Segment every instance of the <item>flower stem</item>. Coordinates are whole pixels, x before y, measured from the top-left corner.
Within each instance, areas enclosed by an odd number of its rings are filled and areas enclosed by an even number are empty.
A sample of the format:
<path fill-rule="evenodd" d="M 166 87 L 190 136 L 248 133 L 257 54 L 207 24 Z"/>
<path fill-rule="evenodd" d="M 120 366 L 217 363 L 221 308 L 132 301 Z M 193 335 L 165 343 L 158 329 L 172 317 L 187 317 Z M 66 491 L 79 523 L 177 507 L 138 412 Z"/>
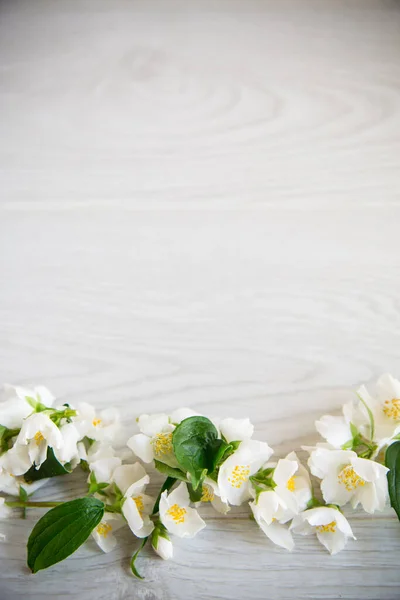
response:
<path fill-rule="evenodd" d="M 64 503 L 60 502 L 32 502 L 12 501 L 8 501 L 4 503 L 9 507 L 14 508 L 49 508 L 58 506 Z"/>

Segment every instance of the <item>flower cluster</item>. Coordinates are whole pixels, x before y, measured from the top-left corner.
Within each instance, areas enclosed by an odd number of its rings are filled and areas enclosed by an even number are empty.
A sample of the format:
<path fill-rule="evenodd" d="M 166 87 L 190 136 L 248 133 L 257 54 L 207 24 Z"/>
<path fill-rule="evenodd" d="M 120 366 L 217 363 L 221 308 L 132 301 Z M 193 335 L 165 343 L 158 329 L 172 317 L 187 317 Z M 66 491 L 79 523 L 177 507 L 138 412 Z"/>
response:
<path fill-rule="evenodd" d="M 46 516 L 46 525 L 50 522 L 59 535 L 47 538 L 39 521 L 32 532 L 28 546 L 28 564 L 34 572 L 65 558 L 61 544 L 73 534 L 76 544 L 71 553 L 91 535 L 104 552 L 112 550 L 117 542 L 114 532 L 126 525 L 142 542 L 131 561 L 132 572 L 139 577 L 135 564 L 138 553 L 148 540 L 156 552 L 165 560 L 173 557 L 172 537 L 193 538 L 207 525 L 201 515 L 203 504 L 208 503 L 222 515 L 235 506 L 248 505 L 251 516 L 270 541 L 290 551 L 295 547 L 294 535 L 316 534 L 319 541 L 332 555 L 342 550 L 349 538 L 355 539 L 350 524 L 342 512 L 342 506 L 361 507 L 368 513 L 383 510 L 389 500 L 399 515 L 400 507 L 396 486 L 390 484 L 400 473 L 400 382 L 386 374 L 378 380 L 373 394 L 363 386 L 358 390 L 355 401 L 344 406 L 341 416 L 324 416 L 316 422 L 316 428 L 324 440 L 313 447 L 302 447 L 308 453 L 307 470 L 294 451 L 283 458 L 272 460 L 273 451 L 266 442 L 253 439 L 254 428 L 249 419 L 210 419 L 187 408 L 181 408 L 169 414 L 142 415 L 137 420 L 138 432 L 128 439 L 125 449 L 116 451 L 120 434 L 118 414 L 113 408 L 97 413 L 93 407 L 85 403 L 74 406 L 58 404 L 46 388 L 30 390 L 14 387 L 6 387 L 6 400 L 0 406 L 0 491 L 6 496 L 19 496 L 18 502 L 0 496 L 0 518 L 10 517 L 12 507 L 40 506 L 40 502 L 29 502 L 29 496 L 52 476 L 69 474 L 79 464 L 88 474 L 88 493 L 86 497 L 65 503 L 43 503 L 54 508 Z M 142 463 L 152 466 L 166 478 L 158 494 L 154 497 L 145 491 L 151 480 Z M 65 514 L 77 515 L 65 525 Z"/>

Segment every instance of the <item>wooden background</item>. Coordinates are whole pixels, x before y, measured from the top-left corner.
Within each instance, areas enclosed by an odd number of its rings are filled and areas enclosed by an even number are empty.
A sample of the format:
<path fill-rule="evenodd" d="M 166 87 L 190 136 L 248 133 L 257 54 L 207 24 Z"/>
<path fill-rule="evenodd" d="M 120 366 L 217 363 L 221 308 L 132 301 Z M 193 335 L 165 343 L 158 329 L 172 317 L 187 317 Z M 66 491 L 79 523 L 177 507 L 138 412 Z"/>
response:
<path fill-rule="evenodd" d="M 64 401 L 85 400 L 100 405 L 113 404 L 121 408 L 128 424 L 137 414 L 189 406 L 212 415 L 250 416 L 256 424 L 257 436 L 275 446 L 278 454 L 316 440 L 312 421 L 326 411 L 336 411 L 357 385 L 389 370 L 400 377 L 400 3 L 395 1 L 293 0 L 192 1 L 112 0 L 1 0 L 0 11 L 0 382 L 47 384 Z M 240 509 L 224 519 L 209 511 L 209 526 L 193 541 L 177 541 L 175 562 L 165 563 L 145 552 L 138 564 L 147 579 L 141 584 L 129 575 L 128 559 L 134 547 L 129 533 L 121 533 L 119 550 L 103 556 L 91 542 L 66 562 L 33 577 L 25 565 L 25 543 L 36 516 L 0 524 L 9 541 L 0 545 L 0 600 L 74 598 L 94 600 L 141 600 L 372 599 L 399 599 L 400 526 L 390 509 L 374 518 L 357 513 L 350 519 L 358 540 L 332 558 L 312 539 L 299 538 L 293 555 L 273 546 Z M 77 495 L 85 489 L 82 477 L 50 487 L 42 496 Z"/>

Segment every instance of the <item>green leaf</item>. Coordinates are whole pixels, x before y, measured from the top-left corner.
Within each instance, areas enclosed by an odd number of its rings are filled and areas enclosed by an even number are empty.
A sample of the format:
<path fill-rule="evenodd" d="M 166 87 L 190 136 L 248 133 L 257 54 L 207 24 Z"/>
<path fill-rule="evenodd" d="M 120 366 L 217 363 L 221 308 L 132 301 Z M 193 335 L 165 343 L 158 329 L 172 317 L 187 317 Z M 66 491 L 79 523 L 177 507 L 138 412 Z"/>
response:
<path fill-rule="evenodd" d="M 135 565 L 136 560 L 139 554 L 145 545 L 148 539 L 149 539 L 149 535 L 148 537 L 144 538 L 141 543 L 138 549 L 133 555 L 131 559 L 130 565 L 132 573 L 139 579 L 143 580 L 144 578 L 139 573 Z"/>
<path fill-rule="evenodd" d="M 8 450 L 9 448 L 9 443 L 11 439 L 19 434 L 20 430 L 19 428 L 15 429 L 10 429 L 2 425 L 0 425 L 0 454 Z"/>
<path fill-rule="evenodd" d="M 214 469 L 218 458 L 221 458 L 221 447 L 226 448 L 226 443 L 222 440 L 218 438 L 218 431 L 210 420 L 205 417 L 198 416 L 194 416 L 183 420 L 176 428 L 173 433 L 172 441 L 175 455 L 178 462 L 183 471 L 190 473 L 193 489 L 196 490 L 202 483 L 207 473 L 211 473 Z"/>
<path fill-rule="evenodd" d="M 156 460 L 154 460 L 154 463 L 155 467 L 159 472 L 164 474 L 175 479 L 187 482 L 188 480 L 185 474 L 179 469 L 171 467 L 167 465 L 166 464 Z"/>
<path fill-rule="evenodd" d="M 85 497 L 64 503 L 47 512 L 38 522 L 33 529 L 28 540 L 28 556 L 27 563 L 33 574 L 63 560 L 76 551 L 86 540 L 92 531 L 100 522 L 104 514 L 104 503 L 97 499 Z"/>
<path fill-rule="evenodd" d="M 187 483 L 187 487 L 190 499 L 193 502 L 198 502 L 201 500 L 203 493 L 203 486 L 198 486 L 198 487 L 195 491 L 191 483 Z"/>
<path fill-rule="evenodd" d="M 24 476 L 25 481 L 28 483 L 46 478 L 63 475 L 72 473 L 70 467 L 68 463 L 64 465 L 58 462 L 51 447 L 48 447 L 47 453 L 47 457 L 45 461 L 38 470 L 33 465 Z"/>
<path fill-rule="evenodd" d="M 32 408 L 33 408 L 34 412 L 42 412 L 49 409 L 48 408 L 47 406 L 40 402 L 40 397 L 38 394 L 38 400 L 32 397 L 26 396 L 25 395 L 25 399 Z"/>
<path fill-rule="evenodd" d="M 395 511 L 400 521 L 400 442 L 394 442 L 386 449 L 385 462 L 386 466 L 390 469 L 387 474 L 389 494 L 391 505 Z"/>

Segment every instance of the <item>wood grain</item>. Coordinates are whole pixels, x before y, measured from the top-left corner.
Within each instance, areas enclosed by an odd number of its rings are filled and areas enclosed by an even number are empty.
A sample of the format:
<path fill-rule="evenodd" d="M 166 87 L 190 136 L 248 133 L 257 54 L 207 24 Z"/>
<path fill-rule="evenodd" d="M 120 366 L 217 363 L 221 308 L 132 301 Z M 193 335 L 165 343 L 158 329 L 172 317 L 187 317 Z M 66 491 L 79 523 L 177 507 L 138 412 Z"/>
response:
<path fill-rule="evenodd" d="M 211 415 L 251 416 L 258 436 L 275 447 L 278 455 L 316 440 L 313 419 L 327 411 L 336 412 L 358 384 L 389 370 L 400 377 L 400 260 L 398 227 L 400 215 L 400 4 L 395 1 L 296 0 L 196 1 L 9 1 L 0 6 L 0 382 L 47 384 L 63 401 L 85 400 L 101 406 L 110 403 L 120 407 L 128 423 L 138 414 L 189 406 Z M 243 600 L 329 598 L 396 600 L 399 596 L 400 529 L 391 510 L 373 518 L 357 513 L 350 518 L 358 540 L 336 557 L 327 556 L 314 539 L 299 539 L 293 555 L 272 546 L 241 509 L 223 519 L 207 511 L 209 525 L 194 541 L 177 541 L 175 562 L 165 563 L 145 554 L 140 564 L 147 578 L 143 584 L 132 579 L 127 569 L 133 539 L 122 531 L 118 551 L 104 556 L 90 543 L 63 564 L 31 577 L 24 564 L 28 524 L 18 519 L 0 525 L 9 540 L 0 546 L 0 600 L 56 598 L 182 600 L 187 598 Z M 75 497 L 85 486 L 75 475 L 72 481 L 56 483 L 38 495 Z"/>

